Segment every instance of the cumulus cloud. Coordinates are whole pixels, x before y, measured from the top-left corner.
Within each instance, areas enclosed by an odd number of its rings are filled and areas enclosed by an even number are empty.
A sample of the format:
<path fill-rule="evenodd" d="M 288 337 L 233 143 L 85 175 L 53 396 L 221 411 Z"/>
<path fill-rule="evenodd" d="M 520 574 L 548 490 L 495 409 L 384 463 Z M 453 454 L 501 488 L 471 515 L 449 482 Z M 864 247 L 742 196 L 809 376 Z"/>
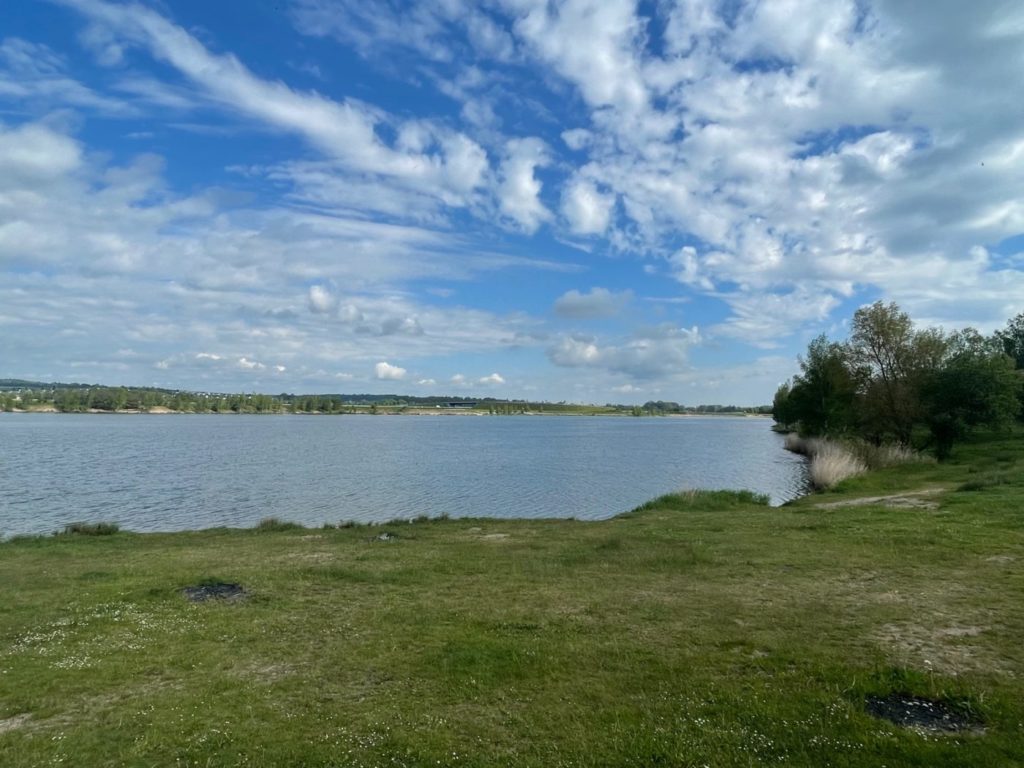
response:
<path fill-rule="evenodd" d="M 496 372 L 478 379 L 478 383 L 482 385 L 498 385 L 506 383 L 504 378 L 498 373 Z"/>
<path fill-rule="evenodd" d="M 374 368 L 374 374 L 376 379 L 381 380 L 401 380 L 405 378 L 407 372 L 405 368 L 392 365 L 383 361 L 377 363 Z"/>
<path fill-rule="evenodd" d="M 325 314 L 331 312 L 337 306 L 337 298 L 326 286 L 318 285 L 314 285 L 309 288 L 308 297 L 308 302 L 311 312 Z"/>
<path fill-rule="evenodd" d="M 679 293 L 634 312 L 678 319 L 667 299 L 690 302 L 692 312 L 714 311 L 701 328 L 720 343 L 770 347 L 831 324 L 839 307 L 878 295 L 897 300 L 920 321 L 991 328 L 1019 310 L 1024 281 L 1016 238 L 1024 231 L 1024 105 L 993 84 L 1016 82 L 1024 50 L 1024 12 L 1001 0 L 935 4 L 872 0 L 789 0 L 767 3 L 503 0 L 368 6 L 355 0 L 295 0 L 286 14 L 304 34 L 339 40 L 385 74 L 437 95 L 394 112 L 354 97 L 360 82 L 332 82 L 325 59 L 320 93 L 286 82 L 297 75 L 255 55 L 247 62 L 225 49 L 217 29 L 194 31 L 152 4 L 57 0 L 82 22 L 77 39 L 104 69 L 37 41 L 7 37 L 0 44 L 0 264 L 0 360 L 18 360 L 26 372 L 99 375 L 125 365 L 181 383 L 252 382 L 260 374 L 329 383 L 338 367 L 369 370 L 377 360 L 459 356 L 529 345 L 546 345 L 551 363 L 612 385 L 622 377 L 686 381 L 688 342 L 649 331 L 608 333 L 604 338 L 559 336 L 526 311 L 491 311 L 475 285 L 458 291 L 463 307 L 429 298 L 427 285 L 469 282 L 503 269 L 580 269 L 562 254 L 560 242 L 584 250 L 592 284 L 614 285 L 600 270 L 606 254 L 618 257 L 615 276 L 640 267 L 645 294 Z M 183 184 L 174 133 L 200 130 L 207 140 L 256 131 L 273 147 L 261 163 L 199 170 Z M 522 307 L 554 306 L 560 318 L 611 317 L 615 293 L 569 291 L 537 281 L 539 293 Z M 118 358 L 115 350 L 131 345 L 138 358 Z M 119 124 L 131 142 L 109 142 Z M 196 349 L 217 350 L 218 360 L 197 357 Z M 254 194 L 248 203 L 233 195 L 240 186 Z M 135 147 L 167 153 L 128 156 Z"/>
<path fill-rule="evenodd" d="M 500 173 L 501 181 L 497 190 L 500 211 L 518 227 L 528 233 L 533 233 L 546 221 L 551 220 L 551 214 L 539 199 L 542 184 L 535 176 L 535 168 L 548 164 L 547 151 L 543 142 L 538 139 L 528 138 L 508 141 L 506 157 L 501 164 Z"/>
<path fill-rule="evenodd" d="M 568 221 L 570 230 L 575 234 L 588 235 L 601 235 L 607 230 L 615 201 L 614 196 L 600 193 L 592 182 L 580 179 L 570 182 L 562 191 L 562 214 Z"/>
<path fill-rule="evenodd" d="M 683 373 L 689 369 L 689 350 L 700 341 L 700 333 L 696 327 L 687 329 L 666 324 L 637 329 L 630 339 L 618 344 L 600 345 L 596 338 L 578 335 L 562 337 L 548 349 L 548 358 L 556 365 L 567 367 L 582 367 L 603 369 L 610 372 L 624 374 L 637 379 L 651 379 Z"/>
<path fill-rule="evenodd" d="M 586 319 L 611 317 L 619 314 L 622 310 L 632 299 L 632 292 L 628 290 L 616 293 L 604 288 L 594 287 L 587 293 L 582 293 L 575 289 L 568 291 L 557 299 L 554 304 L 555 313 L 561 317 L 575 319 Z"/>
<path fill-rule="evenodd" d="M 8 128 L 0 124 L 0 174 L 27 181 L 39 181 L 54 180 L 76 170 L 82 162 L 82 152 L 78 142 L 41 124 L 28 123 L 17 127 Z"/>

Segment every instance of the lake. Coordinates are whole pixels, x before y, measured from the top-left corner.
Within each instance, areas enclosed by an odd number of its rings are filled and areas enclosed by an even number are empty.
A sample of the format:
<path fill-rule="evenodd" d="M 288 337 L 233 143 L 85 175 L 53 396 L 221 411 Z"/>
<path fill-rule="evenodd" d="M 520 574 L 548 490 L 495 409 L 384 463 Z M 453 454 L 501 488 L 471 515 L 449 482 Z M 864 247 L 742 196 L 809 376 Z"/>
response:
<path fill-rule="evenodd" d="M 652 418 L 552 416 L 311 416 L 16 414 L 0 414 L 0 536 L 51 532 L 72 521 L 113 521 L 133 531 L 169 531 L 223 526 L 250 527 L 268 515 L 309 525 L 442 515 L 511 518 L 574 517 L 591 520 L 611 517 L 664 493 L 686 488 L 747 489 L 769 495 L 775 505 L 802 494 L 807 486 L 803 460 L 785 451 L 769 419 L 718 417 Z"/>

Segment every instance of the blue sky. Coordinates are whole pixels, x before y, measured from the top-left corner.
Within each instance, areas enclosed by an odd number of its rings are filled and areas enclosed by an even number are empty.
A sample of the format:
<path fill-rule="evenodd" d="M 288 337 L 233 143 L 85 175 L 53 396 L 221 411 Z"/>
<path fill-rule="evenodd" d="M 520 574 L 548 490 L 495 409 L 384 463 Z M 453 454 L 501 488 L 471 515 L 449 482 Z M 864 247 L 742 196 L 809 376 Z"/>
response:
<path fill-rule="evenodd" d="M 821 331 L 840 338 L 854 309 L 878 298 L 897 301 L 920 323 L 991 330 L 1024 309 L 1024 105 L 1015 93 L 1024 65 L 1024 6 L 1017 2 L 809 0 L 740 1 L 504 0 L 364 3 L 341 0 L 106 2 L 102 0 L 6 0 L 0 24 L 0 376 L 220 390 L 445 393 L 595 402 L 763 403 L 794 370 L 798 353 Z"/>

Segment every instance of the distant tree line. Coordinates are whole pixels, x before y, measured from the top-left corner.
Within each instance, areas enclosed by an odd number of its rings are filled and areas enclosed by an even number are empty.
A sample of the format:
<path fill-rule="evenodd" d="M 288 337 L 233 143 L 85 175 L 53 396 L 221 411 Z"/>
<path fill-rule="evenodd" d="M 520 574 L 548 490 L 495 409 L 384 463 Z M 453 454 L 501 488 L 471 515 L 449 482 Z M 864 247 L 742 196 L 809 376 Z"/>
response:
<path fill-rule="evenodd" d="M 1005 328 L 988 337 L 971 328 L 948 333 L 938 328 L 916 328 L 908 315 L 894 303 L 878 302 L 855 312 L 848 341 L 834 342 L 822 335 L 813 340 L 799 362 L 800 372 L 776 391 L 772 408 L 775 421 L 806 436 L 858 437 L 877 445 L 886 442 L 933 447 L 938 458 L 947 458 L 954 445 L 976 427 L 1003 427 L 1024 414 L 1024 312 L 1009 321 Z"/>
<path fill-rule="evenodd" d="M 702 414 L 744 414 L 759 415 L 772 413 L 772 407 L 767 405 L 761 406 L 709 405 L 687 406 L 671 401 L 649 401 L 640 406 L 635 406 L 631 409 L 634 415 Z"/>
<path fill-rule="evenodd" d="M 671 401 L 650 401 L 641 406 L 635 406 L 611 403 L 601 406 L 556 402 L 499 399 L 490 397 L 468 399 L 450 396 L 405 396 L 390 394 L 279 394 L 213 393 L 155 388 L 115 387 L 74 383 L 48 383 L 0 378 L 0 410 L 8 411 L 48 407 L 67 413 L 88 412 L 148 411 L 157 408 L 186 413 L 239 413 L 260 414 L 277 413 L 330 414 L 395 412 L 408 408 L 444 408 L 453 403 L 470 403 L 476 411 L 498 415 L 510 415 L 530 413 L 626 414 L 649 416 L 676 414 L 767 414 L 772 412 L 772 406 L 699 405 L 687 406 Z"/>

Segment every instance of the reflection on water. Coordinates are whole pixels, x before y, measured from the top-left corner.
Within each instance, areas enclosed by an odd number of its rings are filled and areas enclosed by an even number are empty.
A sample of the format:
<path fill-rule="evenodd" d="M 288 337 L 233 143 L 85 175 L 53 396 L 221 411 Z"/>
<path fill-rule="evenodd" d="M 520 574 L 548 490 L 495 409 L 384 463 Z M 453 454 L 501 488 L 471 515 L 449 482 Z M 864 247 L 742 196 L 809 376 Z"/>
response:
<path fill-rule="evenodd" d="M 0 536 L 53 531 L 71 521 L 114 521 L 133 531 L 166 531 L 221 526 L 247 527 L 270 515 L 311 525 L 347 520 L 378 521 L 422 515 L 479 516 L 512 518 L 565 517 L 596 519 L 613 516 L 661 494 L 684 488 L 741 488 L 769 494 L 775 504 L 802 494 L 806 481 L 803 461 L 783 450 L 781 437 L 771 432 L 769 419 L 697 417 L 684 418 L 404 416 L 183 416 L 0 414 Z"/>

